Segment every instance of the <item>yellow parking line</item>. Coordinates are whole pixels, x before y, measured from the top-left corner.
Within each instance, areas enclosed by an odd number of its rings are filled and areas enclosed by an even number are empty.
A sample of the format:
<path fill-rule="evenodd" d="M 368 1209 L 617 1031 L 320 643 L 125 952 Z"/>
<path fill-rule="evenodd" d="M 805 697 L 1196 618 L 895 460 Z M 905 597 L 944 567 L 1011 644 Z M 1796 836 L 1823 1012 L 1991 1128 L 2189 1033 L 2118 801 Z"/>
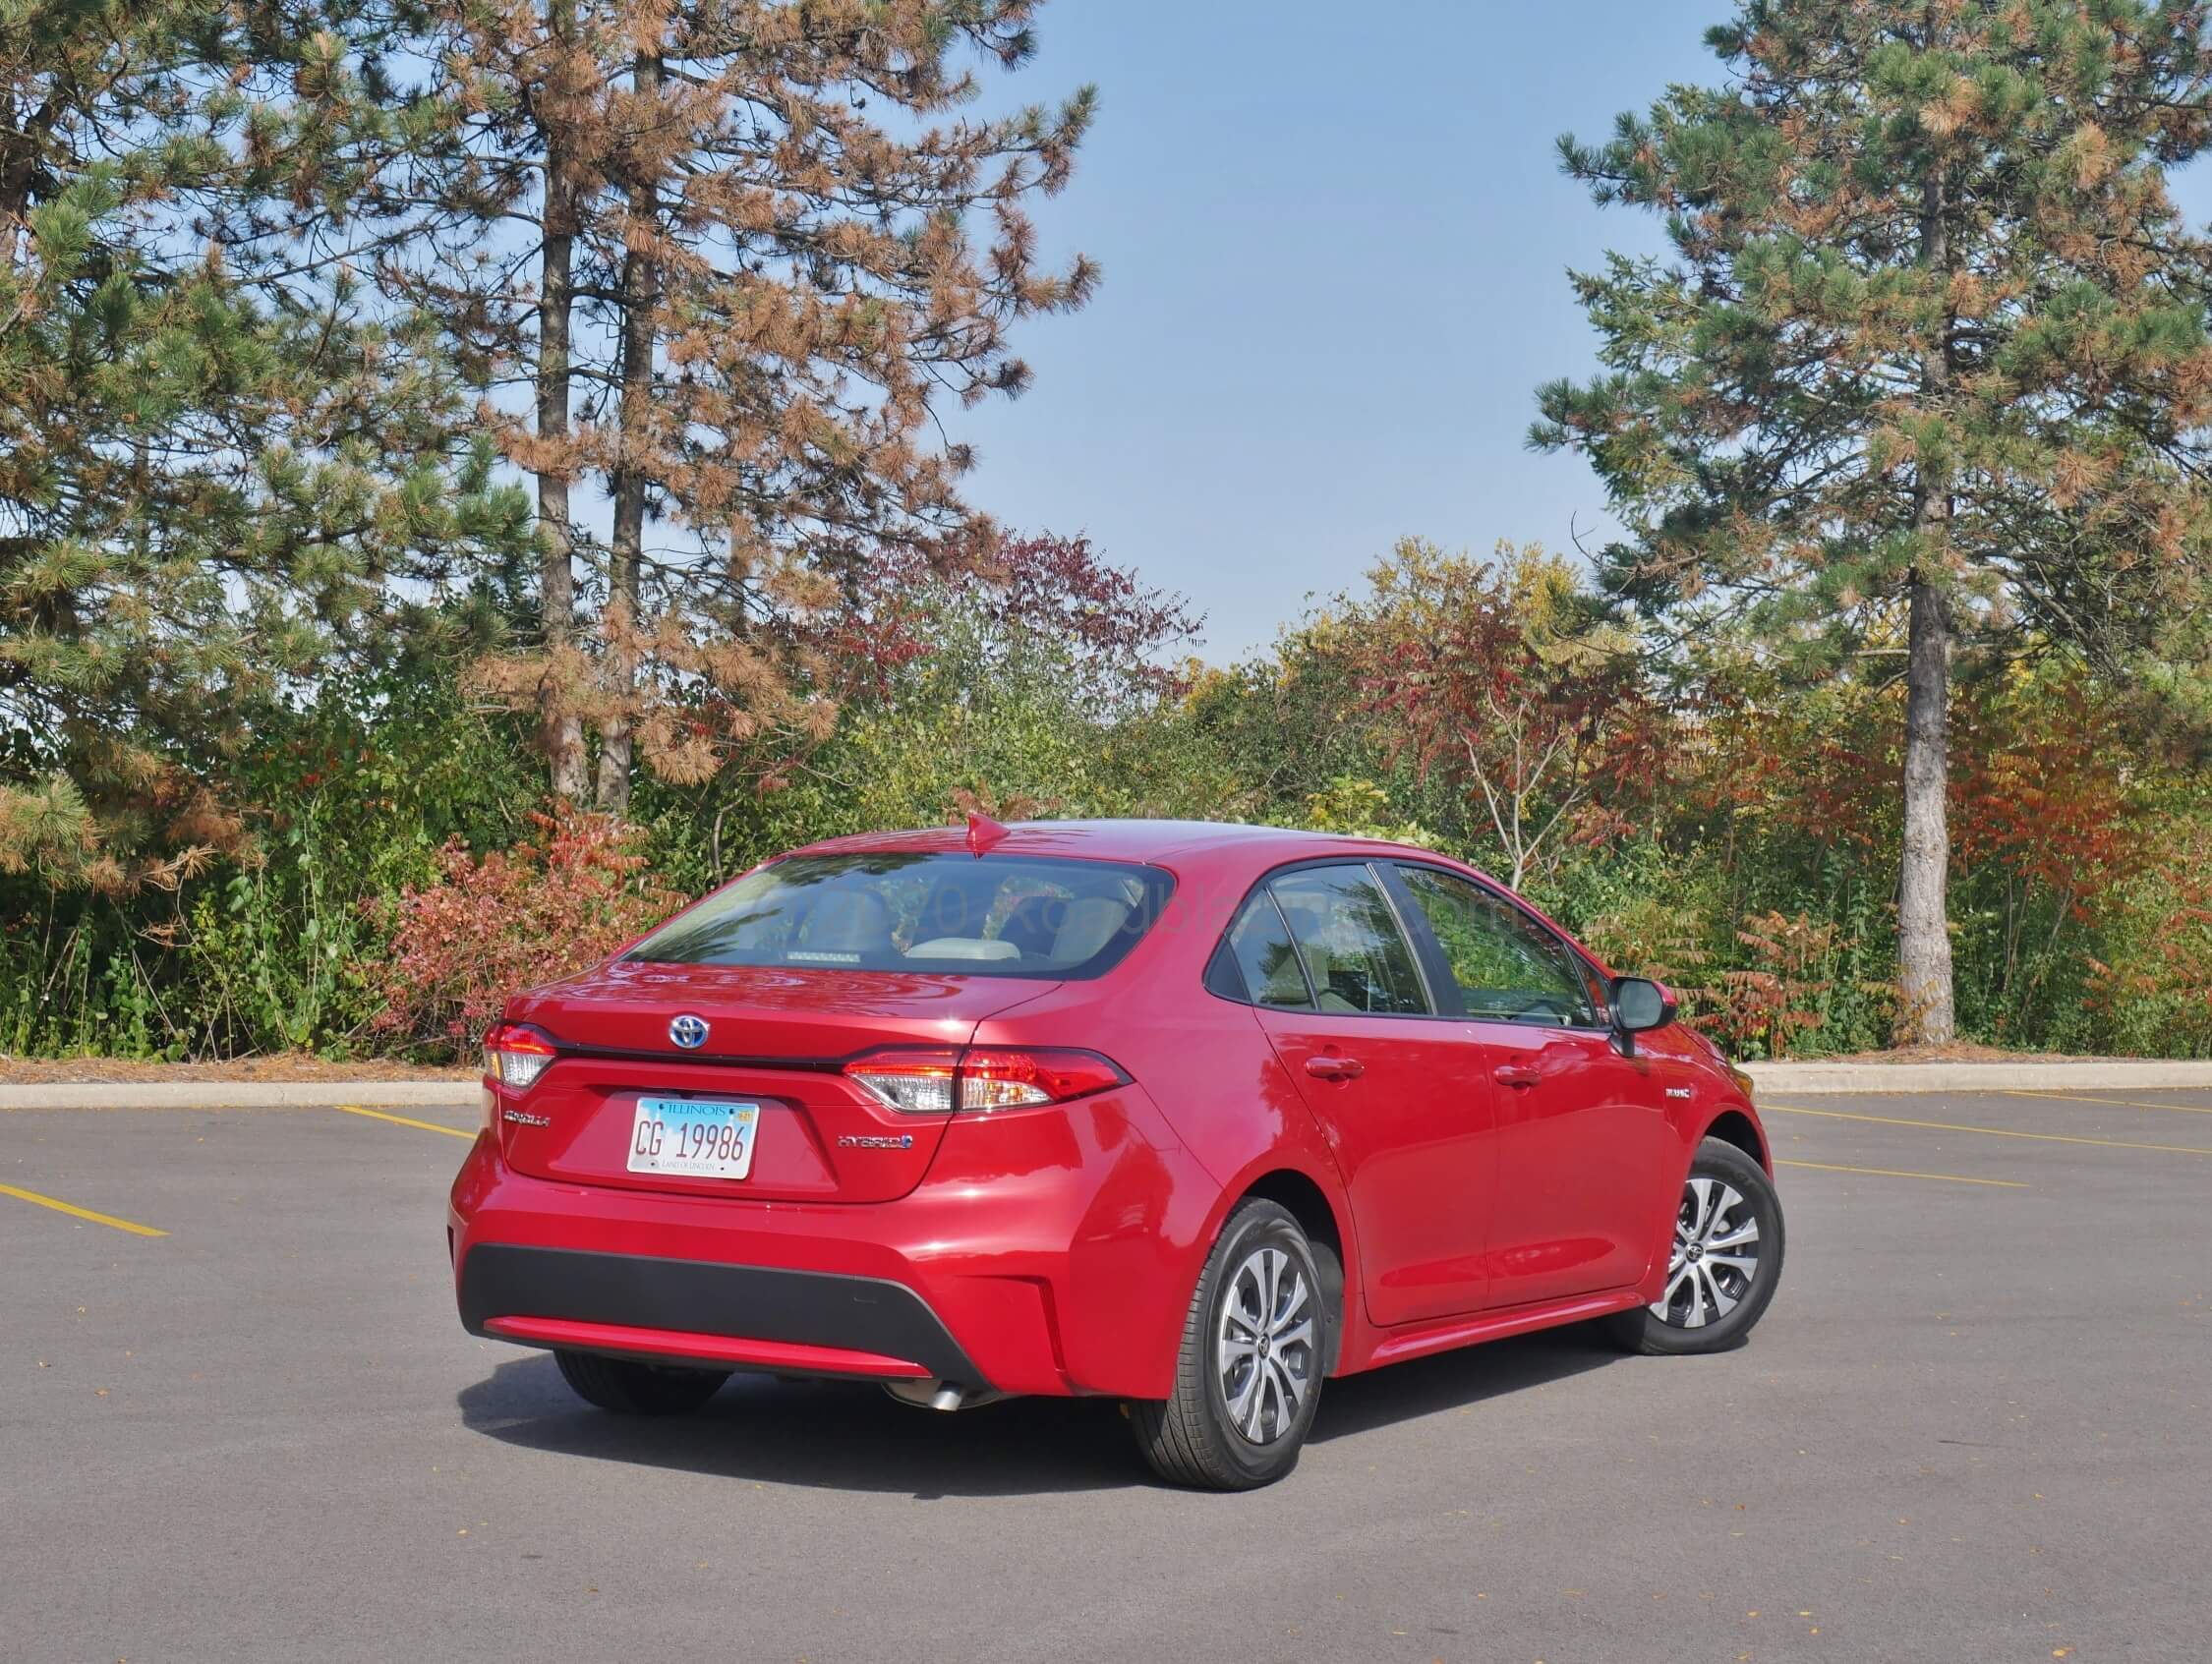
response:
<path fill-rule="evenodd" d="M 341 1112 L 416 1128 L 473 1140 L 476 1135 L 475 1129 L 461 1129 L 389 1114 L 360 1106 L 348 1105 L 331 1106 Z"/>
<path fill-rule="evenodd" d="M 1958 1123 L 1949 1123 L 1840 1112 L 1804 1109 L 1768 1103 L 1760 1106 L 1762 1113 L 1777 1113 L 1881 1124 L 1888 1124 L 2038 1141 L 2158 1152 L 2212 1156 L 2212 1148 L 2170 1145 L 2057 1134 L 2028 1132 Z"/>
<path fill-rule="evenodd" d="M 2086 1096 L 2082 1094 L 2021 1089 L 2007 1089 L 2006 1095 L 2053 1099 L 2116 1107 L 2134 1107 L 2173 1112 L 2212 1115 L 2212 1108 Z"/>
<path fill-rule="evenodd" d="M 1866 1168 L 1791 1160 L 1775 1159 L 1775 1166 L 1858 1175 L 1943 1181 L 1999 1187 L 2027 1188 L 2033 1187 L 2025 1182 L 1960 1176 Z"/>
<path fill-rule="evenodd" d="M 131 1234 L 150 1237 L 167 1236 L 167 1232 L 77 1206 L 51 1197 L 0 1182 L 0 1194 L 5 1194 L 72 1217 L 106 1226 Z"/>

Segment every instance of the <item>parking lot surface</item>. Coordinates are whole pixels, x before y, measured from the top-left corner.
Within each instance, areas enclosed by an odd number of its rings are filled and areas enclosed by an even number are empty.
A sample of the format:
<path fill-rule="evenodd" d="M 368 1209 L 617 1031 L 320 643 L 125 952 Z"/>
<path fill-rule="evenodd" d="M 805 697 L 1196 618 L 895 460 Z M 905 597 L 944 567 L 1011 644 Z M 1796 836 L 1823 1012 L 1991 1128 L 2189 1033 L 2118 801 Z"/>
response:
<path fill-rule="evenodd" d="M 2206 1504 L 2212 1489 L 2212 1092 L 1764 1099 L 1790 1233 L 1780 1294 L 1747 1348 L 1711 1359 L 1623 1358 L 1578 1328 L 1329 1383 L 1305 1462 L 1280 1487 L 1241 1497 L 1179 1493 L 1149 1480 L 1112 1404 L 1021 1401 L 948 1417 L 900 1406 L 872 1388 L 734 1380 L 700 1419 L 641 1425 L 582 1407 L 543 1354 L 464 1336 L 453 1314 L 440 1210 L 474 1109 L 0 1112 L 0 1660 L 1407 1660 L 1411 1661 L 2202 1660 L 2212 1656 Z"/>

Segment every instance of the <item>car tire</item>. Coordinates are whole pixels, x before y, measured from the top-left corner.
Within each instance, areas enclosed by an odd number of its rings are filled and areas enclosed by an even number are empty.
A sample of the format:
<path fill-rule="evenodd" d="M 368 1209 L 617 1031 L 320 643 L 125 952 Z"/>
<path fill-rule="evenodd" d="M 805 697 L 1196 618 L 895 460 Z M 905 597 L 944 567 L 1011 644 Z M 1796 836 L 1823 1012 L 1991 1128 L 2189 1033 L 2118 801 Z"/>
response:
<path fill-rule="evenodd" d="M 1700 1143 L 1684 1185 L 1669 1255 L 1667 1282 L 1660 1300 L 1618 1313 L 1604 1322 L 1615 1341 L 1628 1350 L 1649 1355 L 1692 1355 L 1723 1351 L 1742 1345 L 1773 1299 L 1783 1264 L 1784 1229 L 1779 1199 L 1768 1175 L 1754 1159 L 1731 1144 L 1710 1136 Z"/>
<path fill-rule="evenodd" d="M 1294 1216 L 1276 1203 L 1254 1198 L 1242 1203 L 1230 1216 L 1202 1271 L 1186 1319 L 1172 1396 L 1164 1401 L 1134 1403 L 1129 1410 L 1139 1448 L 1156 1474 L 1173 1484 L 1224 1491 L 1254 1489 L 1282 1478 L 1295 1467 L 1317 1407 L 1330 1343 L 1327 1290 L 1309 1239 Z"/>
<path fill-rule="evenodd" d="M 569 1350 L 555 1350 L 554 1357 L 562 1377 L 578 1396 L 599 1408 L 622 1414 L 657 1416 L 688 1414 L 702 1407 L 726 1383 L 729 1372 L 661 1365 Z"/>

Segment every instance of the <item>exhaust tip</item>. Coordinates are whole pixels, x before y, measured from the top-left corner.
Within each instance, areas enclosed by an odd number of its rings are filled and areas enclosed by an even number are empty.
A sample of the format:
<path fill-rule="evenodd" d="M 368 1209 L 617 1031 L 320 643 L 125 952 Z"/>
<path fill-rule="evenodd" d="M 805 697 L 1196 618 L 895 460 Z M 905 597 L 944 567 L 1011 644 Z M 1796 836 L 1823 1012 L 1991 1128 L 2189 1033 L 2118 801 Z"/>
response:
<path fill-rule="evenodd" d="M 884 1388 L 891 1397 L 911 1406 L 945 1412 L 975 1408 L 1001 1400 L 1005 1395 L 992 1388 L 971 1388 L 951 1380 L 925 1379 L 883 1382 Z"/>

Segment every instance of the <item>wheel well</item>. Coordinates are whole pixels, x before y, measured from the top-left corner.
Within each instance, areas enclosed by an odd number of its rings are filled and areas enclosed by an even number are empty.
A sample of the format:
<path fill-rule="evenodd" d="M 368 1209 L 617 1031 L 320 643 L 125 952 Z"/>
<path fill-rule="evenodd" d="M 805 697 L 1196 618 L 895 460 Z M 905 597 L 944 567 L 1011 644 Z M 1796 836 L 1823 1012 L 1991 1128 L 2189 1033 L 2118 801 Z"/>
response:
<path fill-rule="evenodd" d="M 1291 1212 L 1312 1245 L 1329 1314 L 1329 1344 L 1324 1373 L 1333 1373 L 1340 1355 L 1345 1322 L 1345 1291 L 1344 1247 L 1335 1213 L 1324 1192 L 1311 1178 L 1296 1171 L 1284 1170 L 1265 1175 L 1249 1186 L 1243 1199 L 1257 1197 L 1271 1201 Z"/>
<path fill-rule="evenodd" d="M 1723 1113 L 1707 1129 L 1705 1135 L 1730 1144 L 1741 1150 L 1764 1170 L 1767 1166 L 1767 1157 L 1756 1126 L 1751 1119 L 1740 1112 L 1731 1110 Z"/>

